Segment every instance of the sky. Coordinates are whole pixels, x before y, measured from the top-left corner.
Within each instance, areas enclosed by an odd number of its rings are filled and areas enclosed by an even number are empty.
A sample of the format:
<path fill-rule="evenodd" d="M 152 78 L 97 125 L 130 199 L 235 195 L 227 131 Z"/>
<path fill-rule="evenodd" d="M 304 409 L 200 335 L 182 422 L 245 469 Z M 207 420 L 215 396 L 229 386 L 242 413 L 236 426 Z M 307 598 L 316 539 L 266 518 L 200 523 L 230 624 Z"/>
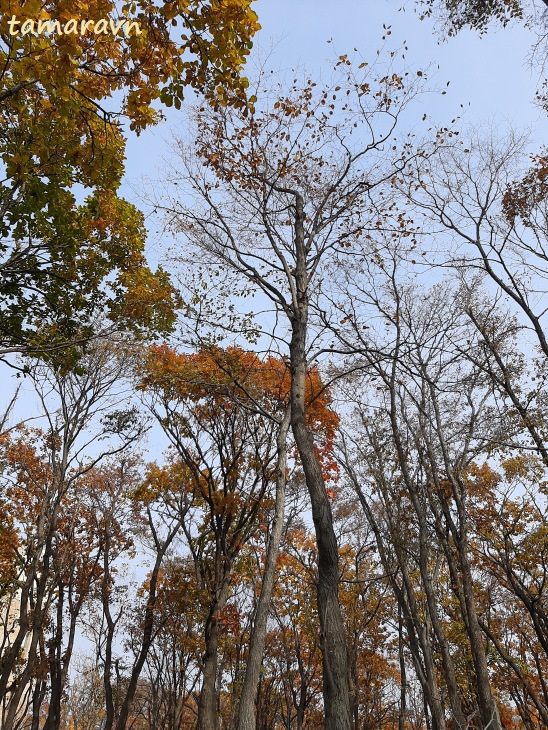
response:
<path fill-rule="evenodd" d="M 495 125 L 503 132 L 509 123 L 519 129 L 530 128 L 532 149 L 539 149 L 548 139 L 548 116 L 533 104 L 539 71 L 530 67 L 527 60 L 535 35 L 518 24 L 505 29 L 493 27 L 481 38 L 477 32 L 465 31 L 446 41 L 430 20 L 420 20 L 412 0 L 257 0 L 255 7 L 262 29 L 255 38 L 251 62 L 268 54 L 270 66 L 283 70 L 306 67 L 314 76 L 321 77 L 339 55 L 352 52 L 355 47 L 365 60 L 373 59 L 383 44 L 382 37 L 390 30 L 386 50 L 397 49 L 407 43 L 406 60 L 411 71 L 430 67 L 430 86 L 448 91 L 445 95 L 429 94 L 414 108 L 418 121 L 425 111 L 439 126 L 450 123 L 455 116 L 461 115 L 465 126 Z M 138 138 L 133 134 L 128 135 L 126 173 L 121 194 L 139 205 L 139 191 L 144 177 L 161 178 L 164 157 L 169 155 L 169 141 L 183 118 L 175 110 L 169 110 L 166 123 L 145 132 Z M 39 403 L 29 384 L 11 378 L 12 373 L 5 366 L 2 371 L 3 384 L 0 388 L 0 410 L 7 406 L 17 382 L 23 385 L 14 420 L 39 412 Z M 159 428 L 155 428 L 147 441 L 149 458 L 160 459 L 165 442 Z M 155 231 L 151 231 L 148 253 L 153 266 L 163 259 L 163 242 Z M 80 652 L 86 651 L 86 642 L 79 636 L 77 646 Z M 136 575 L 145 575 L 142 567 Z"/>
<path fill-rule="evenodd" d="M 465 31 L 446 41 L 430 19 L 420 21 L 413 0 L 269 0 L 258 0 L 254 5 L 263 29 L 255 37 L 251 60 L 269 54 L 269 64 L 282 70 L 305 67 L 318 77 L 325 73 L 333 59 L 356 48 L 365 60 L 374 59 L 386 32 L 382 25 L 390 28 L 388 48 L 398 49 L 407 42 L 406 60 L 411 70 L 430 68 L 430 86 L 448 90 L 446 95 L 429 94 L 417 107 L 417 118 L 425 112 L 441 125 L 449 123 L 457 115 L 462 114 L 463 123 L 474 126 L 493 124 L 503 129 L 509 123 L 521 129 L 530 128 L 534 146 L 539 148 L 548 137 L 548 116 L 533 104 L 539 71 L 531 68 L 527 60 L 535 35 L 518 23 L 505 29 L 494 26 L 482 38 L 477 32 Z M 167 122 L 139 137 L 129 137 L 124 193 L 131 199 L 143 176 L 157 177 L 162 166 L 162 158 L 169 154 L 168 142 L 182 117 L 174 111 L 169 113 Z"/>
<path fill-rule="evenodd" d="M 270 54 L 269 62 L 273 67 L 287 70 L 304 66 L 314 75 L 321 76 L 337 56 L 357 49 L 366 60 L 375 58 L 389 27 L 388 47 L 396 49 L 407 43 L 406 61 L 411 71 L 433 66 L 429 75 L 431 86 L 447 90 L 445 95 L 430 94 L 416 107 L 417 121 L 425 111 L 440 125 L 448 124 L 456 115 L 463 114 L 463 123 L 473 126 L 493 124 L 503 130 L 509 123 L 520 129 L 530 128 L 533 148 L 539 149 L 548 138 L 548 116 L 533 105 L 539 70 L 532 69 L 526 60 L 536 36 L 519 24 L 505 29 L 493 27 L 483 38 L 477 32 L 463 31 L 456 37 L 445 40 L 430 20 L 420 21 L 412 0 L 280 0 L 257 0 L 255 7 L 262 29 L 256 37 L 251 60 Z M 182 119 L 175 111 L 170 111 L 166 123 L 144 133 L 138 138 L 130 134 L 128 138 L 126 172 L 122 193 L 136 203 L 143 176 L 160 177 L 163 157 L 169 154 L 169 140 Z M 25 383 L 16 414 L 23 417 L 38 411 L 38 402 Z M 152 265 L 162 258 L 161 242 L 152 234 L 149 251 Z M 4 388 L 0 396 L 0 406 L 6 405 L 11 394 L 11 388 Z M 4 367 L 3 376 L 9 375 Z"/>
<path fill-rule="evenodd" d="M 387 29 L 382 26 L 390 26 L 389 48 L 397 49 L 406 41 L 408 48 L 406 59 L 411 71 L 433 66 L 429 76 L 432 86 L 448 91 L 445 95 L 430 94 L 416 107 L 417 121 L 425 111 L 440 125 L 448 124 L 456 115 L 463 114 L 463 123 L 473 126 L 492 124 L 504 130 L 509 123 L 520 129 L 530 128 L 533 148 L 539 149 L 548 138 L 548 117 L 533 104 L 539 73 L 530 67 L 526 60 L 536 36 L 519 25 L 504 29 L 493 28 L 483 37 L 472 31 L 461 32 L 457 37 L 444 40 L 430 20 L 420 21 L 412 1 L 407 2 L 405 10 L 399 10 L 406 0 L 259 0 L 254 4 L 263 28 L 255 38 L 252 60 L 270 53 L 269 64 L 282 70 L 305 66 L 313 74 L 321 76 L 337 56 L 357 49 L 366 60 L 375 58 Z M 162 158 L 169 155 L 169 141 L 183 117 L 170 109 L 166 122 L 140 136 L 128 135 L 126 174 L 122 190 L 124 196 L 137 203 L 143 177 L 161 178 Z M 39 409 L 35 398 L 26 385 L 16 414 L 23 417 Z M 162 259 L 162 242 L 152 232 L 149 249 L 152 266 Z M 0 398 L 0 406 L 10 396 L 7 387 Z"/>
<path fill-rule="evenodd" d="M 268 54 L 268 65 L 282 71 L 305 67 L 316 77 L 325 76 L 338 56 L 347 53 L 351 55 L 356 47 L 364 60 L 376 59 L 376 51 L 384 46 L 384 54 L 407 45 L 405 60 L 411 71 L 429 68 L 429 87 L 445 90 L 447 94 L 430 93 L 412 107 L 416 119 L 406 117 L 406 124 L 419 126 L 424 112 L 439 126 L 447 125 L 460 114 L 463 127 L 494 125 L 502 135 L 509 124 L 519 129 L 530 128 L 532 149 L 539 149 L 548 137 L 548 116 L 533 104 L 540 71 L 531 68 L 527 60 L 535 35 L 517 22 L 513 27 L 501 28 L 494 26 L 483 37 L 473 31 L 463 31 L 455 37 L 446 39 L 430 19 L 420 21 L 415 3 L 411 0 L 401 9 L 406 0 L 257 0 L 254 6 L 263 29 L 256 36 L 249 64 L 250 76 L 254 65 Z M 143 178 L 161 179 L 165 160 L 170 158 L 169 142 L 185 118 L 174 110 L 168 110 L 166 122 L 142 134 L 140 138 L 130 137 L 128 141 L 126 175 L 123 193 L 137 204 Z M 168 242 L 154 219 L 149 219 L 150 231 L 148 253 L 152 266 L 162 262 Z"/>

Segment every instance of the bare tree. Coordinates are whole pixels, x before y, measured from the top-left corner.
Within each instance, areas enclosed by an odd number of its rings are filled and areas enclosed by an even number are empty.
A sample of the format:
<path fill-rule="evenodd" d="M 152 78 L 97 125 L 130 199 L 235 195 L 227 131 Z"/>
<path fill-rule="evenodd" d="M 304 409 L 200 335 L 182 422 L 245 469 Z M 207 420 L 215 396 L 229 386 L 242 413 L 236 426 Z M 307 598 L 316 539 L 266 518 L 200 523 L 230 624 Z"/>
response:
<path fill-rule="evenodd" d="M 337 252 L 348 246 L 364 247 L 368 229 L 375 225 L 374 190 L 406 165 L 406 149 L 403 145 L 392 157 L 387 154 L 401 115 L 416 92 L 416 84 L 405 71 L 399 74 L 390 65 L 377 74 L 364 63 L 356 70 L 345 55 L 338 60 L 333 82 L 320 87 L 308 79 L 265 96 L 263 77 L 257 82 L 255 110 L 243 113 L 227 109 L 202 107 L 195 116 L 196 144 L 178 142 L 179 166 L 174 168 L 165 192 L 153 202 L 157 208 L 165 211 L 170 227 L 184 238 L 190 261 L 197 256 L 206 264 L 223 269 L 258 291 L 269 301 L 278 325 L 274 334 L 288 358 L 291 376 L 291 427 L 305 474 L 319 549 L 318 600 L 324 668 L 324 692 L 326 729 L 348 730 L 351 724 L 345 633 L 338 598 L 338 555 L 331 508 L 313 437 L 306 423 L 305 387 L 308 364 L 312 358 L 314 307 Z M 184 186 L 187 199 L 178 197 L 169 183 Z"/>
<path fill-rule="evenodd" d="M 383 506 L 383 517 L 392 547 L 387 554 L 375 511 L 361 484 L 356 468 L 349 465 L 347 448 L 343 451 L 346 468 L 374 530 L 405 619 L 416 671 L 422 685 L 435 728 L 445 728 L 445 712 L 435 673 L 433 647 L 440 653 L 453 721 L 464 729 L 475 710 L 460 693 L 454 657 L 439 614 L 440 603 L 432 573 L 441 560 L 458 602 L 473 663 L 478 710 L 484 728 L 501 728 L 492 689 L 474 585 L 469 498 L 470 484 L 467 472 L 475 458 L 498 433 L 496 413 L 491 407 L 492 385 L 485 372 L 488 355 L 468 319 L 459 288 L 450 288 L 449 280 L 427 292 L 405 280 L 407 248 L 397 241 L 384 244 L 378 239 L 379 261 L 364 265 L 359 273 L 344 269 L 345 294 L 351 294 L 351 302 L 344 310 L 347 319 L 338 336 L 352 359 L 352 368 L 362 376 L 366 399 L 372 395 L 377 414 L 366 408 L 358 410 L 362 440 L 348 434 L 345 441 L 359 446 L 357 460 Z M 411 573 L 418 569 L 426 606 L 419 608 Z M 415 518 L 408 535 L 409 516 L 404 514 L 409 509 Z M 391 552 L 402 582 L 395 580 Z M 476 358 L 470 360 L 463 351 L 462 342 Z M 376 327 L 362 327 L 367 321 L 377 321 Z M 401 489 L 407 497 L 402 505 Z"/>

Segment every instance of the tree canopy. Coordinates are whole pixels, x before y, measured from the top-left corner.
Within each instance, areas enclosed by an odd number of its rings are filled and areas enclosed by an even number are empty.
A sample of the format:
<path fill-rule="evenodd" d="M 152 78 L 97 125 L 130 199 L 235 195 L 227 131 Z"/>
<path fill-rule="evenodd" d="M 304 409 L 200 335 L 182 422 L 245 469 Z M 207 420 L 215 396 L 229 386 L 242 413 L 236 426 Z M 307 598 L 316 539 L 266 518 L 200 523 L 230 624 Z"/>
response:
<path fill-rule="evenodd" d="M 438 125 L 427 117 L 433 94 L 427 72 L 414 66 L 409 49 L 391 50 L 387 26 L 378 54 L 337 54 L 329 71 L 274 73 L 264 64 L 247 85 L 243 65 L 259 25 L 250 0 L 0 2 L 0 170 L 0 368 L 19 382 L 0 417 L 0 724 L 3 730 L 540 730 L 548 727 L 548 165 L 545 149 L 532 153 L 523 134 L 469 131 L 458 117 Z M 186 96 L 196 96 L 157 183 L 145 181 L 135 196 L 152 204 L 146 213 L 120 195 L 128 140 L 159 122 L 168 106 L 177 115 Z M 426 11 L 451 14 L 450 33 L 466 26 L 484 31 L 491 16 L 505 23 L 528 12 L 521 4 L 426 1 Z M 146 255 L 147 219 L 162 227 L 155 252 L 164 265 L 153 271 Z"/>
<path fill-rule="evenodd" d="M 137 134 L 163 117 L 156 102 L 179 108 L 187 88 L 224 103 L 246 104 L 245 81 L 240 72 L 259 24 L 248 0 L 214 3 L 201 2 L 133 3 L 96 2 L 75 4 L 56 0 L 48 3 L 3 1 L 0 7 L 0 158 L 2 165 L 0 252 L 1 293 L 0 346 L 3 351 L 50 352 L 67 341 L 81 341 L 90 336 L 100 317 L 120 318 L 125 325 L 131 321 L 162 330 L 169 327 L 173 301 L 165 272 L 150 272 L 144 261 L 145 229 L 139 211 L 116 195 L 124 169 L 125 123 Z M 72 19 L 116 24 L 134 20 L 141 32 L 113 33 L 109 26 L 104 33 L 9 32 L 8 21 L 18 19 L 22 31 L 26 20 L 67 23 Z"/>

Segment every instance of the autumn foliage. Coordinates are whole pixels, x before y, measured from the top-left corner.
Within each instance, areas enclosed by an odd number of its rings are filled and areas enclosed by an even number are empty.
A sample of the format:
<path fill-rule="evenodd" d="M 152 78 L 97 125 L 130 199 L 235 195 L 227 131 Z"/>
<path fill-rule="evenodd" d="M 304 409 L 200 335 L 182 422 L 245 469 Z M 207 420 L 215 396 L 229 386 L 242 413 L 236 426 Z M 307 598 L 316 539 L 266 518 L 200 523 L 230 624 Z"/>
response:
<path fill-rule="evenodd" d="M 0 416 L 0 725 L 3 730 L 538 730 L 548 728 L 548 334 L 546 327 L 548 161 L 544 153 L 515 161 L 515 139 L 500 151 L 489 141 L 461 142 L 457 125 L 399 136 L 427 77 L 391 52 L 387 65 L 338 55 L 332 80 L 277 82 L 264 92 L 265 75 L 250 93 L 242 68 L 259 25 L 250 0 L 0 1 L 0 162 L 6 177 L 0 189 L 0 363 L 21 385 Z M 201 102 L 189 119 L 190 146 L 179 140 L 172 186 L 155 196 L 154 207 L 165 212 L 178 270 L 150 269 L 145 253 L 145 215 L 119 195 L 128 132 L 140 133 L 160 121 L 167 106 L 178 110 L 190 90 Z M 6 21 L 34 16 L 66 22 L 77 13 L 92 21 L 135 19 L 142 34 L 10 34 Z M 453 2 L 445 4 L 455 29 L 521 16 L 522 4 Z"/>
<path fill-rule="evenodd" d="M 269 356 L 263 360 L 254 352 L 247 352 L 237 347 L 205 349 L 196 354 L 188 355 L 177 353 L 165 345 L 150 348 L 145 361 L 146 374 L 140 387 L 160 389 L 163 397 L 169 400 L 186 399 L 197 403 L 195 413 L 198 418 L 216 408 L 223 409 L 246 408 L 264 413 L 266 417 L 280 416 L 289 399 L 290 379 L 288 364 L 282 359 Z M 318 450 L 327 478 L 335 479 L 339 468 L 333 457 L 333 449 L 339 417 L 332 407 L 332 400 L 329 390 L 323 383 L 318 369 L 312 368 L 307 371 L 306 396 L 308 426 L 318 437 Z"/>
<path fill-rule="evenodd" d="M 158 331 L 170 330 L 176 298 L 164 271 L 150 272 L 144 257 L 145 230 L 140 212 L 117 195 L 124 169 L 125 121 L 137 134 L 163 118 L 154 102 L 179 108 L 187 89 L 198 91 L 221 103 L 247 104 L 242 67 L 259 25 L 250 0 L 235 0 L 211 4 L 198 0 L 164 3 L 54 0 L 48 1 L 0 2 L 0 155 L 5 173 L 0 196 L 1 350 L 51 354 L 96 332 L 98 320 L 108 318 L 124 327 L 135 325 Z M 141 33 L 64 34 L 9 33 L 8 22 L 41 19 L 64 24 L 70 20 L 115 23 L 128 20 L 137 22 Z M 82 205 L 77 190 L 89 196 Z"/>

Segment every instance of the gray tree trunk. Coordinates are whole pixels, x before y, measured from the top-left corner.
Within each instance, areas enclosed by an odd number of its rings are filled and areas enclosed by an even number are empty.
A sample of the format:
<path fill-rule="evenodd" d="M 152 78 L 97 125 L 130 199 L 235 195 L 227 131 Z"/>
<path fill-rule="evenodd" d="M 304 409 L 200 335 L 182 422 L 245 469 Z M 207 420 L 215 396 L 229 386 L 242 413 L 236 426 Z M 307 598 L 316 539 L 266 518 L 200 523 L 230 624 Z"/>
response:
<path fill-rule="evenodd" d="M 202 686 L 198 703 L 198 713 L 196 730 L 216 730 L 217 726 L 217 672 L 218 666 L 219 614 L 226 604 L 229 594 L 228 571 L 223 584 L 219 589 L 217 601 L 212 605 L 205 627 L 205 650 Z"/>
<path fill-rule="evenodd" d="M 268 616 L 275 577 L 277 560 L 283 527 L 287 458 L 287 438 L 290 422 L 290 407 L 287 407 L 280 425 L 277 436 L 277 461 L 275 510 L 273 522 L 268 544 L 260 595 L 250 640 L 250 645 L 239 709 L 238 724 L 238 730 L 255 730 L 255 704 L 257 696 L 259 679 L 264 650 Z"/>
<path fill-rule="evenodd" d="M 323 692 L 326 730 L 351 730 L 352 726 L 349 685 L 349 673 L 345 631 L 338 596 L 339 573 L 338 546 L 334 528 L 332 511 L 325 485 L 321 464 L 315 449 L 314 439 L 306 423 L 305 391 L 307 367 L 306 358 L 306 348 L 309 298 L 304 227 L 305 218 L 302 197 L 296 194 L 295 237 L 296 260 L 295 275 L 297 305 L 291 316 L 292 335 L 290 345 L 291 389 L 291 426 L 303 468 L 310 497 L 318 551 L 318 569 L 317 598 L 320 627 L 320 641 L 323 663 Z"/>
<path fill-rule="evenodd" d="M 219 636 L 218 611 L 216 608 L 213 613 L 209 618 L 208 625 L 206 628 L 206 642 L 202 686 L 199 699 L 198 710 L 197 730 L 216 730 L 217 722 L 217 703 L 216 682 L 218 658 L 218 640 Z"/>

